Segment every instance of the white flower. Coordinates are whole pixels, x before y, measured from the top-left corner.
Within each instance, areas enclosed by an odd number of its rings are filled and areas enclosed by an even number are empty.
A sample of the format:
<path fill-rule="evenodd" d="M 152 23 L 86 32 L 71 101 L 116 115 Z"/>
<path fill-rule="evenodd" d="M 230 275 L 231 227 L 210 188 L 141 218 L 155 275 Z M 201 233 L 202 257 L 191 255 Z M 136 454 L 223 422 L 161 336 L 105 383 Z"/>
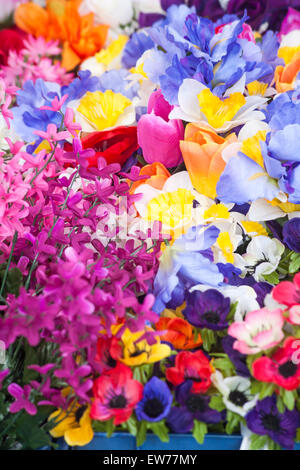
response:
<path fill-rule="evenodd" d="M 284 250 L 284 245 L 279 240 L 270 238 L 264 235 L 260 235 L 252 239 L 247 248 L 247 252 L 243 256 L 244 268 L 245 272 L 252 273 L 256 281 L 264 281 L 264 275 L 268 275 L 275 271 L 279 263 Z"/>
<path fill-rule="evenodd" d="M 185 79 L 179 89 L 178 96 L 178 100 L 179 106 L 175 106 L 168 117 L 171 119 L 182 119 L 188 122 L 203 122 L 208 123 L 216 132 L 225 132 L 233 128 L 246 123 L 251 120 L 262 120 L 266 117 L 262 112 L 257 109 L 266 103 L 268 99 L 258 96 L 249 96 L 245 98 L 244 104 L 239 107 L 233 117 L 230 113 L 231 106 L 226 105 L 219 113 L 212 114 L 210 119 L 208 119 L 206 109 L 208 109 L 211 113 L 211 109 L 213 101 L 219 99 L 211 95 L 210 91 L 206 92 L 207 88 L 205 85 L 193 79 Z M 199 97 L 204 90 L 208 95 L 205 99 L 208 103 L 200 110 Z M 218 125 L 210 124 L 214 122 L 214 116 L 219 117 L 222 113 L 224 117 L 222 124 Z M 237 91 L 235 96 L 240 95 L 240 102 L 243 103 L 242 93 Z M 234 96 L 232 93 L 228 99 Z M 218 120 L 216 122 L 222 122 Z"/>
<path fill-rule="evenodd" d="M 251 442 L 251 437 L 254 433 L 248 429 L 249 428 L 242 423 L 241 424 L 240 426 L 241 430 L 241 434 L 243 438 L 241 445 L 240 450 L 250 450 Z M 269 448 L 267 444 L 266 444 L 260 449 L 256 449 L 259 450 L 269 450 Z"/>
<path fill-rule="evenodd" d="M 237 376 L 230 377 L 224 378 L 220 372 L 217 371 L 212 374 L 211 378 L 214 385 L 222 395 L 224 403 L 227 409 L 243 417 L 255 406 L 258 396 L 253 396 L 250 391 L 251 385 L 251 381 L 245 377 Z"/>
<path fill-rule="evenodd" d="M 79 11 L 81 15 L 93 12 L 95 15 L 95 24 L 105 24 L 110 25 L 114 29 L 119 29 L 120 25 L 125 25 L 131 22 L 133 18 L 134 13 L 132 0 L 83 0 L 81 5 Z"/>

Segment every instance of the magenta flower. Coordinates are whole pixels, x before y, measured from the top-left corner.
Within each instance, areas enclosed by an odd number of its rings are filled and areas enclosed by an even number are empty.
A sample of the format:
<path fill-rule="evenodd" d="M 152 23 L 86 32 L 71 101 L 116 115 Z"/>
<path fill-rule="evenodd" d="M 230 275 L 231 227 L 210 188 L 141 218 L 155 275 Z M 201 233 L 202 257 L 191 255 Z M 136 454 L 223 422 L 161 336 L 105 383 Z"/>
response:
<path fill-rule="evenodd" d="M 157 90 L 151 96 L 148 105 L 148 114 L 142 116 L 139 121 L 137 130 L 138 142 L 143 151 L 144 159 L 149 163 L 159 162 L 164 164 L 168 168 L 174 167 L 180 164 L 182 159 L 179 143 L 184 137 L 184 129 L 182 121 L 177 119 L 169 120 L 168 117 L 173 107 L 165 100 L 160 90 Z"/>
<path fill-rule="evenodd" d="M 280 31 L 279 36 L 281 40 L 282 36 L 287 34 L 294 30 L 300 29 L 300 12 L 296 10 L 293 8 L 289 7 L 288 10 L 287 14 L 282 22 Z"/>
<path fill-rule="evenodd" d="M 28 414 L 33 415 L 37 414 L 37 409 L 35 405 L 29 400 L 30 394 L 32 388 L 28 385 L 25 385 L 24 388 L 20 387 L 17 383 L 12 383 L 7 387 L 8 392 L 15 398 L 15 402 L 11 404 L 9 409 L 11 413 L 16 413 L 24 409 Z"/>

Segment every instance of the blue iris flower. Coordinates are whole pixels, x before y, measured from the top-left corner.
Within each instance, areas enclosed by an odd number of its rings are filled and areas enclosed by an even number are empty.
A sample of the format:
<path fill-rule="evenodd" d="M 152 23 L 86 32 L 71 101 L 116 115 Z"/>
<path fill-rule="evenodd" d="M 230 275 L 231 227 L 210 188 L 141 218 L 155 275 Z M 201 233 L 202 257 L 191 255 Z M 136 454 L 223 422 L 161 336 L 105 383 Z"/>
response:
<path fill-rule="evenodd" d="M 131 68 L 135 66 L 137 61 L 143 54 L 147 50 L 151 49 L 154 45 L 153 40 L 147 35 L 143 32 L 135 32 L 131 37 L 127 43 L 124 49 L 122 57 L 122 63 L 127 69 Z"/>
<path fill-rule="evenodd" d="M 153 422 L 157 422 L 167 417 L 170 411 L 173 399 L 170 389 L 166 383 L 155 376 L 154 376 L 145 384 L 143 392 L 143 398 L 137 405 L 135 411 L 137 417 L 139 421 L 143 420 Z"/>
<path fill-rule="evenodd" d="M 221 285 L 223 281 L 223 277 L 218 268 L 207 256 L 207 251 L 216 241 L 220 232 L 215 226 L 211 226 L 204 230 L 202 226 L 190 228 L 188 232 L 176 240 L 172 246 L 168 247 L 164 252 L 161 258 L 160 266 L 154 281 L 154 294 L 156 298 L 154 306 L 154 311 L 160 313 L 172 299 L 173 294 L 178 286 L 183 286 L 188 289 L 194 285 L 204 283 L 214 287 Z"/>
<path fill-rule="evenodd" d="M 98 77 L 92 76 L 90 71 L 86 70 L 78 71 L 78 77 L 76 78 L 67 86 L 62 87 L 61 91 L 61 95 L 68 94 L 68 98 L 65 104 L 71 101 L 81 99 L 88 91 L 92 92 L 100 90 L 100 82 Z"/>

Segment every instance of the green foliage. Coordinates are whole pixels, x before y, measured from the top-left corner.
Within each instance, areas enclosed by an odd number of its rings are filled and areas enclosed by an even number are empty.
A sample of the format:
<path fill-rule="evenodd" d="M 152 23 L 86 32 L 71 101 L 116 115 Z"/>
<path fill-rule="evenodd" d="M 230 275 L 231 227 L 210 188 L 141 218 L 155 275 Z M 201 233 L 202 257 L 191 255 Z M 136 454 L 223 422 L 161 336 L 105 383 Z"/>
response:
<path fill-rule="evenodd" d="M 263 276 L 266 282 L 267 282 L 273 285 L 277 285 L 280 281 L 279 280 L 279 276 L 277 272 L 275 270 L 273 273 L 267 274 Z"/>
<path fill-rule="evenodd" d="M 226 408 L 224 404 L 222 396 L 218 395 L 216 395 L 212 397 L 210 402 L 209 404 L 210 408 L 211 408 L 220 412 L 224 410 Z"/>
<path fill-rule="evenodd" d="M 213 361 L 213 365 L 214 367 L 222 372 L 224 376 L 230 376 L 234 374 L 234 366 L 228 356 L 227 356 L 223 358 L 218 358 Z"/>
<path fill-rule="evenodd" d="M 201 329 L 201 337 L 203 341 L 203 347 L 205 351 L 210 352 L 212 346 L 216 344 L 217 340 L 216 334 L 211 330 L 204 328 L 206 329 Z"/>
<path fill-rule="evenodd" d="M 300 269 L 300 254 L 298 253 L 292 253 L 290 257 L 289 269 L 289 273 L 292 274 L 297 273 Z"/>
<path fill-rule="evenodd" d="M 206 423 L 201 422 L 197 420 L 194 420 L 193 436 L 195 439 L 199 444 L 203 444 L 207 431 L 207 427 Z"/>
<path fill-rule="evenodd" d="M 143 420 L 139 422 L 138 427 L 137 435 L 136 440 L 137 447 L 139 447 L 144 443 L 146 439 L 147 429 L 147 424 L 149 424 L 145 421 Z"/>
<path fill-rule="evenodd" d="M 235 431 L 239 432 L 240 424 L 241 420 L 242 422 L 242 417 L 237 414 L 232 412 L 228 410 L 227 413 L 227 421 L 226 425 L 225 430 L 227 434 L 231 434 Z"/>
<path fill-rule="evenodd" d="M 284 404 L 289 410 L 293 410 L 295 406 L 295 395 L 293 391 L 289 391 L 284 389 L 282 389 L 280 393 L 281 396 Z"/>
<path fill-rule="evenodd" d="M 264 448 L 264 447 L 268 442 L 268 436 L 264 435 L 265 436 L 255 434 L 253 433 L 250 438 L 250 450 L 260 450 Z"/>
<path fill-rule="evenodd" d="M 169 438 L 168 429 L 163 419 L 162 421 L 156 422 L 148 423 L 148 427 L 152 430 L 155 435 L 159 437 L 159 439 L 163 442 L 169 442 Z"/>

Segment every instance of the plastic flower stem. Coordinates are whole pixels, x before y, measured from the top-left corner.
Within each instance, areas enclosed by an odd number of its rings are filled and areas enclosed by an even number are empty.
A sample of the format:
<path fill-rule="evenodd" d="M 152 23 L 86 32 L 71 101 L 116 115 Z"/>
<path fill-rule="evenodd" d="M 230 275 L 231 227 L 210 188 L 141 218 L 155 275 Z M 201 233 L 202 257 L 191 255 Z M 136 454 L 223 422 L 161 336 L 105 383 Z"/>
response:
<path fill-rule="evenodd" d="M 31 278 L 33 271 L 36 266 L 36 263 L 39 253 L 36 254 L 31 266 L 28 276 L 26 280 L 25 287 L 26 290 L 28 290 L 30 283 Z"/>
<path fill-rule="evenodd" d="M 0 291 L 0 296 L 2 296 L 6 282 L 9 269 L 12 259 L 13 253 L 18 236 L 18 233 L 19 232 L 15 231 L 12 242 L 12 245 L 8 260 L 7 264 L 2 281 Z"/>
<path fill-rule="evenodd" d="M 23 412 L 22 410 L 21 413 L 16 413 L 11 419 L 9 423 L 6 427 L 1 433 L 0 431 L 0 438 L 4 435 L 6 435 L 8 430 L 9 429 L 11 428 L 17 419 Z"/>

